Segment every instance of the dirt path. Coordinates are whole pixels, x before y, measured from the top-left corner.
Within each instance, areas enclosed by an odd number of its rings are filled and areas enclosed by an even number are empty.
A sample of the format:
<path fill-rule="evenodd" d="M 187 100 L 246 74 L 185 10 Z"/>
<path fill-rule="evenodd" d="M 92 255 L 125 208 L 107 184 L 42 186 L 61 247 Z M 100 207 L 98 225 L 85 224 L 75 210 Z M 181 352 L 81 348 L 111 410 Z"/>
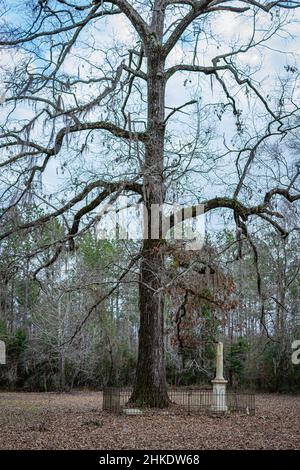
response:
<path fill-rule="evenodd" d="M 152 416 L 115 416 L 101 411 L 102 403 L 102 396 L 100 392 L 75 392 L 68 394 L 44 393 L 0 393 L 0 449 L 7 449 L 300 449 L 300 396 L 274 395 L 256 395 L 256 416 L 234 416 L 217 418 L 206 416 L 180 416 L 165 412 Z"/>

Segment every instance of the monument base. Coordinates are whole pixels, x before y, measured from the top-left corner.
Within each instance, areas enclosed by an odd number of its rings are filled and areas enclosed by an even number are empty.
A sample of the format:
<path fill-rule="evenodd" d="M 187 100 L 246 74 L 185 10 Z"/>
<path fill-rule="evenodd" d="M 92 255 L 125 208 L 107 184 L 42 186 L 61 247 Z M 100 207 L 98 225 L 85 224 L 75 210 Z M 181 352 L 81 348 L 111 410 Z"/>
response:
<path fill-rule="evenodd" d="M 226 385 L 228 381 L 224 379 L 219 379 L 215 378 L 212 382 L 213 386 L 212 397 L 212 401 L 211 410 L 214 412 L 225 412 L 229 409 L 228 408 L 226 404 Z"/>

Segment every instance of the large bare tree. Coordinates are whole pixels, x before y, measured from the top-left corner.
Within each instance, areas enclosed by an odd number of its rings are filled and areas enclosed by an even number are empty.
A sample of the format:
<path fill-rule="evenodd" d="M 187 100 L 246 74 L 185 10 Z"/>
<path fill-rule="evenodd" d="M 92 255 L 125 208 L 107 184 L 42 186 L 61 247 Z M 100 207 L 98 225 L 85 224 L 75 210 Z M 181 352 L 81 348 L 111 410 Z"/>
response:
<path fill-rule="evenodd" d="M 169 202 L 192 203 L 188 217 L 196 216 L 199 203 L 206 213 L 219 209 L 231 214 L 237 227 L 237 239 L 247 238 L 251 245 L 248 225 L 255 217 L 269 223 L 283 236 L 288 236 L 280 221 L 283 217 L 273 204 L 281 197 L 292 203 L 300 199 L 297 183 L 299 168 L 292 160 L 264 159 L 264 147 L 268 140 L 279 141 L 299 126 L 296 86 L 298 71 L 293 59 L 286 63 L 286 75 L 277 82 L 273 79 L 264 87 L 264 51 L 278 51 L 280 38 L 291 36 L 293 13 L 299 5 L 299 1 L 213 0 L 101 0 L 97 1 L 42 0 L 7 4 L 2 1 L 1 32 L 2 61 L 1 184 L 1 241 L 19 233 L 34 240 L 34 231 L 56 218 L 61 220 L 65 228 L 65 234 L 35 250 L 30 255 L 35 276 L 57 259 L 66 246 L 71 250 L 76 247 L 76 238 L 100 220 L 96 210 L 106 202 L 115 203 L 120 196 L 126 194 L 134 201 L 141 200 L 147 210 L 148 224 L 151 228 L 151 207 Z M 140 319 L 138 360 L 133 400 L 147 400 L 150 405 L 165 406 L 168 402 L 164 350 L 164 264 L 165 242 L 162 229 L 157 238 L 144 237 L 140 253 L 134 257 L 119 280 L 139 261 L 139 293 Z M 22 222 L 17 216 L 25 205 L 33 202 L 42 208 L 42 214 L 32 213 Z M 237 34 L 226 44 L 223 30 L 236 30 Z M 41 258 L 41 252 L 50 248 L 52 257 Z M 176 213 L 169 216 L 170 227 L 176 223 Z M 254 52 L 259 57 L 252 67 Z M 254 261 L 258 255 L 253 244 Z M 92 306 L 83 321 L 93 312 Z"/>

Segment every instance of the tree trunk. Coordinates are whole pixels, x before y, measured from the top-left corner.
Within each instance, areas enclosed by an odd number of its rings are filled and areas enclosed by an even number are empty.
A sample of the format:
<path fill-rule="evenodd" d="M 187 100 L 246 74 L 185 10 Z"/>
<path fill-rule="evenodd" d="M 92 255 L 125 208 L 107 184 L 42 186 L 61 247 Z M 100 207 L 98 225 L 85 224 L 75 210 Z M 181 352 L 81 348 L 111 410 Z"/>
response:
<path fill-rule="evenodd" d="M 135 385 L 131 401 L 153 407 L 163 407 L 169 405 L 169 400 L 167 392 L 164 345 L 164 317 L 163 312 L 164 308 L 163 295 L 163 291 L 157 292 L 161 284 L 161 276 L 164 261 L 161 247 L 158 240 L 145 240 L 143 250 L 143 259 L 141 263 L 140 288 L 139 296 L 140 316 L 139 343 L 138 360 Z"/>
<path fill-rule="evenodd" d="M 158 212 L 150 212 L 154 205 L 162 207 L 165 196 L 165 191 L 163 170 L 164 166 L 165 108 L 165 91 L 164 60 L 161 56 L 161 51 L 164 14 L 160 9 L 153 12 L 152 29 L 155 33 L 155 39 L 151 47 L 146 51 L 147 59 L 148 121 L 147 127 L 149 139 L 145 146 L 144 177 L 144 205 L 147 221 L 142 250 L 142 258 L 140 270 L 139 304 L 140 310 L 139 346 L 136 379 L 131 401 L 145 404 L 154 407 L 163 407 L 169 405 L 169 400 L 167 392 L 164 344 L 164 306 L 162 284 L 162 279 L 164 267 L 163 242 L 161 230 L 151 235 L 151 230 L 154 226 L 159 227 Z"/>

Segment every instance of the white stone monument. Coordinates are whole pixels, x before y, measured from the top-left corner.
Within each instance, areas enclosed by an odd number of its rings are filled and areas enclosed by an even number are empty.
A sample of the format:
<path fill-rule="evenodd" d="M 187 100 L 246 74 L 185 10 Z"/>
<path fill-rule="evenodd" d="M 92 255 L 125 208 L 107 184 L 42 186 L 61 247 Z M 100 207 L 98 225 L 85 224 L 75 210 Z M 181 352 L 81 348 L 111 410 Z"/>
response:
<path fill-rule="evenodd" d="M 216 368 L 216 377 L 212 381 L 213 386 L 212 399 L 212 410 L 216 412 L 223 412 L 227 411 L 226 398 L 226 388 L 227 380 L 224 379 L 223 374 L 223 343 L 218 341 L 217 345 Z"/>

